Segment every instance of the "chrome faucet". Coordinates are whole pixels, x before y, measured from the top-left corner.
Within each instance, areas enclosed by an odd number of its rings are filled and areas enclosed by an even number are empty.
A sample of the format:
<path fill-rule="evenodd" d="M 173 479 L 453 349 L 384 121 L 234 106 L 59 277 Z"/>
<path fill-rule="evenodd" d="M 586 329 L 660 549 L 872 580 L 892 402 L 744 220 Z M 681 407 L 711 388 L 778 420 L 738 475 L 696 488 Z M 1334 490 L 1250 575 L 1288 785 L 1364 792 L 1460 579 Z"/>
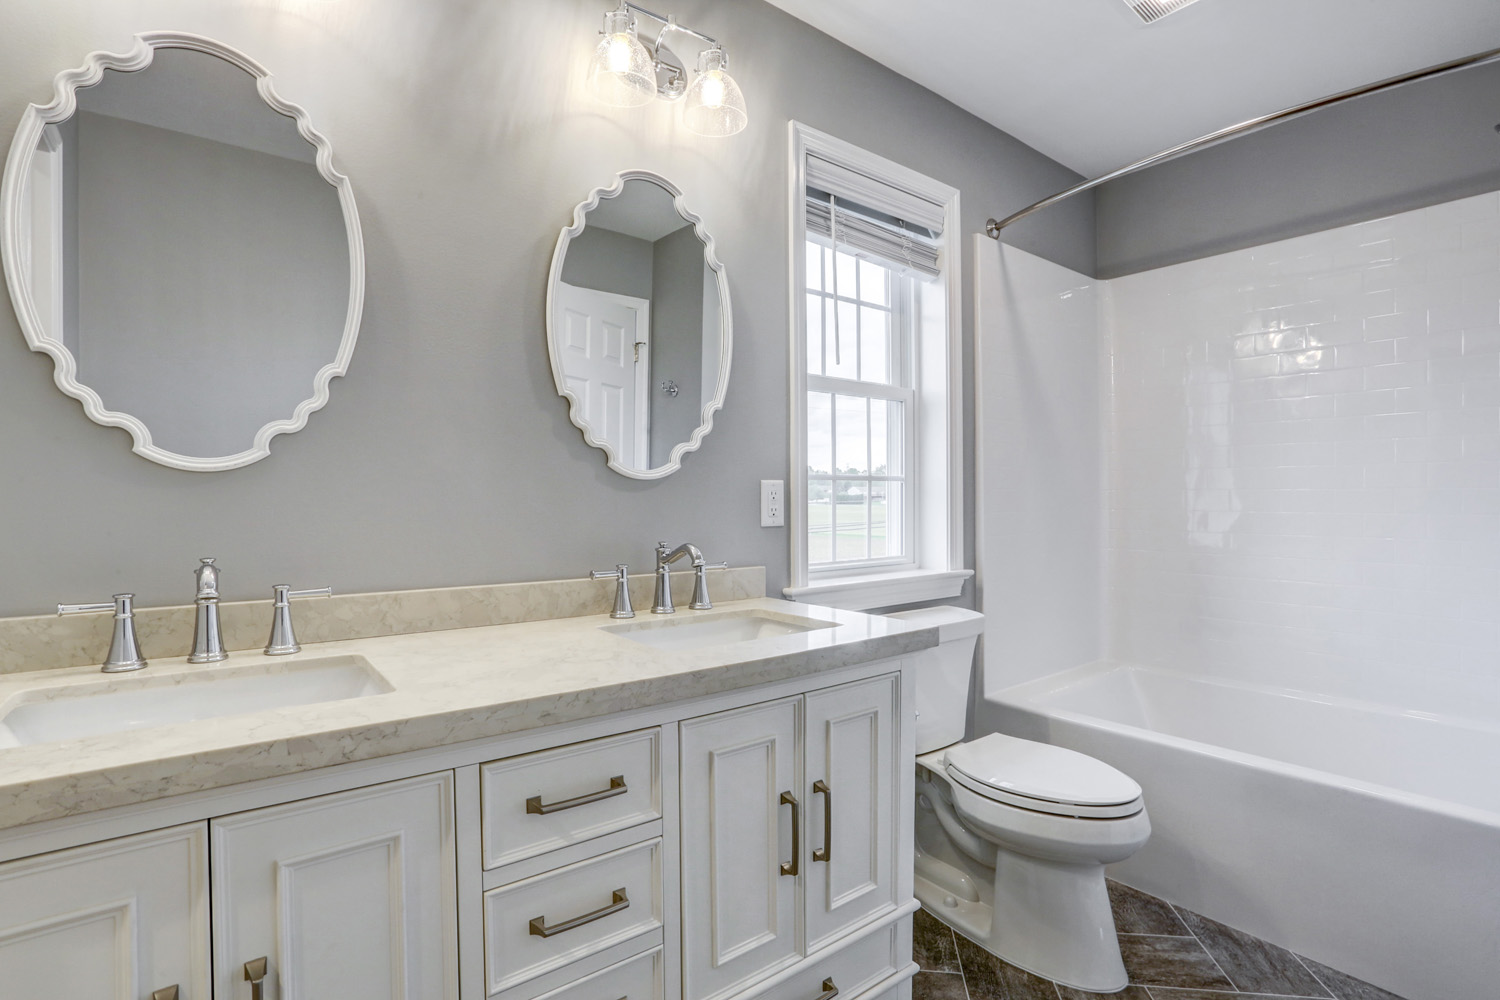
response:
<path fill-rule="evenodd" d="M 202 558 L 195 575 L 197 593 L 195 598 L 196 612 L 192 651 L 187 659 L 189 663 L 198 664 L 223 661 L 228 655 L 223 646 L 219 616 L 218 569 L 213 558 Z"/>
<path fill-rule="evenodd" d="M 108 611 L 114 611 L 114 625 L 110 648 L 101 669 L 107 673 L 132 671 L 144 668 L 147 664 L 140 651 L 134 625 L 133 594 L 115 594 L 111 603 L 75 605 L 57 605 L 58 616 Z"/>
<path fill-rule="evenodd" d="M 610 616 L 615 619 L 630 619 L 635 617 L 635 612 L 632 606 L 628 588 L 629 584 L 628 569 L 627 564 L 617 564 L 615 571 L 592 571 L 590 575 L 592 580 L 609 579 L 615 579 L 617 583 L 615 593 L 614 606 Z"/>
<path fill-rule="evenodd" d="M 656 583 L 652 611 L 656 614 L 675 614 L 670 588 L 670 564 L 685 556 L 689 557 L 696 574 L 690 608 L 696 610 L 708 610 L 712 608 L 708 593 L 706 572 L 709 567 L 699 549 L 691 543 L 685 543 L 670 551 L 665 541 L 659 542 L 656 552 Z M 724 568 L 728 563 L 721 563 L 712 568 Z"/>
<path fill-rule="evenodd" d="M 285 655 L 299 652 L 302 647 L 295 637 L 290 610 L 290 599 L 319 596 L 332 596 L 331 587 L 327 587 L 294 591 L 287 585 L 274 585 L 273 590 L 273 618 L 272 627 L 268 643 L 264 650 L 265 655 Z"/>

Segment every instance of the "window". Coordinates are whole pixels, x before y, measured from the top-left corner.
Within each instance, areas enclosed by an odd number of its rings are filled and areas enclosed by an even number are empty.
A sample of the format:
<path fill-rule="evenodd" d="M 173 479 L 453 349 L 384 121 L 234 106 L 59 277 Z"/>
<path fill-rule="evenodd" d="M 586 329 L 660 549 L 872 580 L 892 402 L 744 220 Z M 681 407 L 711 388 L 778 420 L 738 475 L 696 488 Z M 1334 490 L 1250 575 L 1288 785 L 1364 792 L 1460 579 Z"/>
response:
<path fill-rule="evenodd" d="M 809 238 L 806 247 L 807 366 L 806 431 L 806 557 L 809 571 L 912 563 L 909 487 L 905 457 L 914 452 L 915 394 L 912 387 L 913 301 L 920 292 L 913 279 L 882 263 L 835 250 L 823 238 Z"/>
<path fill-rule="evenodd" d="M 792 481 L 789 487 L 793 579 L 786 596 L 840 607 L 865 609 L 958 595 L 969 572 L 962 569 L 959 386 L 957 375 L 957 191 L 841 141 L 792 123 Z"/>

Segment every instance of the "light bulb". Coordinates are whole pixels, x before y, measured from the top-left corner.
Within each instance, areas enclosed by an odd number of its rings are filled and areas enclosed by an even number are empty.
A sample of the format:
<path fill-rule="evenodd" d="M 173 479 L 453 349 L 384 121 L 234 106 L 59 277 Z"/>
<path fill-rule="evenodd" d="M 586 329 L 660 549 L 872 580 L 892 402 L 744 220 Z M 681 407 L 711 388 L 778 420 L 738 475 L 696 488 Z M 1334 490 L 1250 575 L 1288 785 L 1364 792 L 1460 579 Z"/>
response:
<path fill-rule="evenodd" d="M 608 72 L 616 74 L 624 74 L 630 72 L 632 59 L 631 40 L 628 34 L 617 34 L 609 37 L 607 58 Z"/>
<path fill-rule="evenodd" d="M 716 70 L 706 74 L 701 90 L 702 94 L 702 103 L 705 108 L 717 109 L 723 106 L 725 93 L 725 88 L 722 78 L 721 71 Z"/>
<path fill-rule="evenodd" d="M 722 49 L 716 45 L 700 54 L 698 74 L 687 91 L 684 109 L 684 121 L 688 128 L 701 135 L 715 137 L 733 135 L 746 128 L 748 117 L 743 97 L 738 85 L 726 71 L 727 59 Z"/>
<path fill-rule="evenodd" d="M 617 107 L 638 107 L 648 103 L 656 97 L 655 67 L 652 58 L 637 36 L 633 16 L 627 8 L 607 12 L 604 21 L 604 36 L 591 59 L 588 74 L 588 88 L 593 95 L 604 103 Z"/>

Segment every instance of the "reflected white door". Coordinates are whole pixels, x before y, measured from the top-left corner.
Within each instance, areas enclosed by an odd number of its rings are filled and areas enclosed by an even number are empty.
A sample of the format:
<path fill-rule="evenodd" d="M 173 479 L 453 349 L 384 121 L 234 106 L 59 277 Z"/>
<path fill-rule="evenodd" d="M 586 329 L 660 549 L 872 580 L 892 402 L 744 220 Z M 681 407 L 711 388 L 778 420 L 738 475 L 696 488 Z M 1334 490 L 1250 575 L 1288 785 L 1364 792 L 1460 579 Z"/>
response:
<path fill-rule="evenodd" d="M 557 346 L 567 388 L 582 404 L 593 438 L 609 446 L 619 464 L 635 469 L 649 469 L 649 300 L 557 283 L 555 314 L 562 340 Z"/>

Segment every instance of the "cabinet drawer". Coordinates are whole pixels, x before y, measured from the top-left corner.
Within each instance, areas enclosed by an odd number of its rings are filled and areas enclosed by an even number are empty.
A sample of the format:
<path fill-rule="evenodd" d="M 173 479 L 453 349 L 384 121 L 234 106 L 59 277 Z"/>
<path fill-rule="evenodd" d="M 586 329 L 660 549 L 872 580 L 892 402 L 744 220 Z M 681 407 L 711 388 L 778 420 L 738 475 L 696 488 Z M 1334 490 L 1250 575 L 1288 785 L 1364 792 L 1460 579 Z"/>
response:
<path fill-rule="evenodd" d="M 658 838 L 495 889 L 484 894 L 484 907 L 487 993 L 493 994 L 630 939 L 650 934 L 658 944 L 661 937 L 661 842 Z"/>
<path fill-rule="evenodd" d="M 761 994 L 756 1000 L 818 1000 L 836 987 L 839 1000 L 850 1000 L 891 975 L 896 970 L 897 934 L 900 928 L 911 926 L 909 921 L 898 922 L 870 933 L 820 960 Z"/>
<path fill-rule="evenodd" d="M 488 870 L 660 817 L 660 729 L 654 729 L 547 750 L 485 764 L 481 767 L 483 867 Z"/>
<path fill-rule="evenodd" d="M 652 951 L 626 960 L 545 994 L 537 1000 L 663 1000 L 663 950 L 659 947 Z"/>

